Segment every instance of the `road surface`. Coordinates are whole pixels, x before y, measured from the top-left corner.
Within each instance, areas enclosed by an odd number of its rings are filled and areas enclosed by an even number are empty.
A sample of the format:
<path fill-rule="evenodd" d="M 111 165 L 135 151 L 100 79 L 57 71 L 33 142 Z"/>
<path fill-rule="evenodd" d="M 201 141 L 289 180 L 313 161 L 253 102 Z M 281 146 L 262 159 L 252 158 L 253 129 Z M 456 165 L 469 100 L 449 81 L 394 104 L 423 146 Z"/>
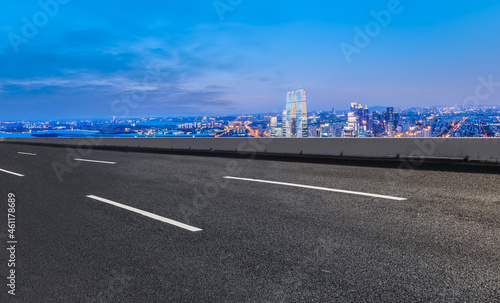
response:
<path fill-rule="evenodd" d="M 5 277 L 1 287 L 0 302 L 500 302 L 500 178 L 496 173 L 443 170 L 420 170 L 328 164 L 95 150 L 84 150 L 0 143 L 0 241 L 2 249 L 0 267 L 2 277 L 8 276 L 7 229 L 8 192 L 16 195 L 16 296 L 9 295 Z"/>

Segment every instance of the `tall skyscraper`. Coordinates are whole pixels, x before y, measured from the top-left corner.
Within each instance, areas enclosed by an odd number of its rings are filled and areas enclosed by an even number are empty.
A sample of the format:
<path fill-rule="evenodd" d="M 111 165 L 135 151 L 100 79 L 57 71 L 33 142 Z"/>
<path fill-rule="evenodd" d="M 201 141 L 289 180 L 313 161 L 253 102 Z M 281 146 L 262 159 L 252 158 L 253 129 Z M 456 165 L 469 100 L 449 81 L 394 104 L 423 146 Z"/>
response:
<path fill-rule="evenodd" d="M 278 123 L 277 116 L 271 116 L 270 121 L 270 136 L 272 137 L 276 137 L 276 132 Z"/>
<path fill-rule="evenodd" d="M 356 112 L 355 110 L 357 119 L 360 123 L 363 119 L 363 108 L 361 104 L 362 103 L 359 103 Z"/>
<path fill-rule="evenodd" d="M 356 108 L 357 108 L 357 104 L 359 103 L 356 102 L 351 102 L 350 109 L 351 112 L 355 112 Z"/>
<path fill-rule="evenodd" d="M 287 110 L 285 109 L 282 113 L 282 133 L 281 131 L 282 137 L 288 137 L 287 132 L 287 121 Z"/>
<path fill-rule="evenodd" d="M 270 119 L 270 125 L 271 129 L 273 129 L 277 127 L 277 116 L 271 116 Z"/>
<path fill-rule="evenodd" d="M 368 106 L 366 105 L 364 110 L 363 113 L 363 124 L 366 128 L 367 131 L 370 131 L 371 129 L 370 113 L 369 112 Z"/>
<path fill-rule="evenodd" d="M 357 137 L 358 135 L 358 125 L 357 118 L 354 112 L 349 112 L 348 115 L 348 122 L 347 126 L 344 127 L 343 133 L 343 137 Z"/>
<path fill-rule="evenodd" d="M 395 122 L 394 108 L 392 107 L 387 107 L 386 119 L 387 125 L 387 132 L 390 133 L 395 132 L 396 130 L 396 126 L 397 122 Z"/>
<path fill-rule="evenodd" d="M 290 91 L 287 93 L 286 102 L 286 109 L 284 118 L 284 122 L 283 128 L 287 131 L 283 131 L 283 136 L 288 137 L 295 137 L 299 138 L 304 137 L 308 137 L 307 105 L 306 94 L 305 89 L 300 89 L 302 90 Z"/>
<path fill-rule="evenodd" d="M 387 117 L 388 121 L 394 121 L 394 108 L 392 107 L 387 107 Z"/>

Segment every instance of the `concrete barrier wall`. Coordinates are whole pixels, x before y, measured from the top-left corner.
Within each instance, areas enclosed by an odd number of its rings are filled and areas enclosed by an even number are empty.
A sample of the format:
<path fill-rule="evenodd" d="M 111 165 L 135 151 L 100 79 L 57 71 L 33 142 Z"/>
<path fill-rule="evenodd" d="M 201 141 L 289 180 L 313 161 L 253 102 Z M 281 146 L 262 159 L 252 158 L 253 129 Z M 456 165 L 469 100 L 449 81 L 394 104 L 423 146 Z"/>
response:
<path fill-rule="evenodd" d="M 290 156 L 314 156 L 368 158 L 415 158 L 459 160 L 482 162 L 500 163 L 500 139 L 496 138 L 304 138 L 300 139 L 294 138 L 186 138 L 181 138 L 0 138 L 0 142 L 9 142 L 35 144 L 44 144 L 78 146 L 124 147 L 165 149 L 182 151 L 231 152 L 241 153 L 246 152 Z"/>

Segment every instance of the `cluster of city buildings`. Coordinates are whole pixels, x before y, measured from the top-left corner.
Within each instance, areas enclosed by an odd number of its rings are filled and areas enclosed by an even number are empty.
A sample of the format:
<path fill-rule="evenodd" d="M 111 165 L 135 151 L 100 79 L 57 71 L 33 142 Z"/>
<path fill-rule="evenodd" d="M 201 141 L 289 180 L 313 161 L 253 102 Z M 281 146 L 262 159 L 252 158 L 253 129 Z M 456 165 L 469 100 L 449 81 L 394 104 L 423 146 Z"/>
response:
<path fill-rule="evenodd" d="M 228 137 L 272 137 L 295 138 L 318 137 L 330 138 L 335 137 L 355 138 L 372 137 L 500 137 L 500 106 L 467 107 L 462 106 L 417 108 L 369 107 L 353 101 L 348 110 L 338 111 L 333 108 L 327 111 L 318 111 L 308 112 L 306 91 L 302 89 L 287 92 L 285 104 L 285 109 L 282 113 L 229 116 L 176 117 L 172 118 L 115 118 L 108 120 L 44 121 L 0 121 L 0 136 L 117 136 L 140 137 L 183 136 Z"/>
<path fill-rule="evenodd" d="M 376 137 L 500 137 L 500 113 L 499 108 L 494 106 L 475 108 L 469 108 L 457 106 L 447 107 L 396 109 L 392 107 L 378 107 L 371 112 L 367 105 L 364 106 L 360 103 L 352 102 L 348 111 L 336 112 L 334 108 L 329 112 L 325 111 L 308 113 L 307 108 L 306 94 L 305 89 L 288 92 L 286 100 L 286 108 L 280 116 L 269 116 L 269 134 L 273 137 L 338 137 L 353 138 Z"/>

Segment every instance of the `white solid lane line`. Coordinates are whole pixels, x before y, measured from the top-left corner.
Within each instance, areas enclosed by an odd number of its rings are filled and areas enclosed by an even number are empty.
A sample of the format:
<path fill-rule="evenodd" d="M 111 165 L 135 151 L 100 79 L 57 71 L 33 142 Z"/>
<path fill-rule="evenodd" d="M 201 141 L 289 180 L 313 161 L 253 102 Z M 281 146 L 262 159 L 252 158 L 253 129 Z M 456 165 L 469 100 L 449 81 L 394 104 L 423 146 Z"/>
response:
<path fill-rule="evenodd" d="M 313 186 L 297 184 L 281 182 L 262 180 L 256 179 L 242 178 L 226 176 L 223 178 L 230 179 L 246 181 L 265 183 L 297 187 L 304 188 L 320 190 L 327 191 L 357 195 L 379 198 L 401 201 L 408 200 L 405 198 L 383 195 L 375 194 L 359 192 L 345 190 L 328 188 L 322 187 Z"/>
<path fill-rule="evenodd" d="M 112 205 L 131 211 L 142 215 L 148 217 L 155 219 L 162 222 L 166 223 L 194 232 L 202 231 L 202 229 L 197 228 L 180 222 L 163 217 L 149 212 L 145 211 L 132 207 L 119 203 L 106 199 L 92 195 L 87 195 L 87 197 L 96 200 Z"/>
<path fill-rule="evenodd" d="M 3 172 L 14 175 L 20 177 L 24 177 L 24 175 L 13 172 L 6 170 L 0 169 L 1 172 Z"/>
<path fill-rule="evenodd" d="M 37 155 L 33 153 L 23 152 L 16 152 L 19 154 L 26 155 L 35 156 Z"/>
<path fill-rule="evenodd" d="M 116 162 L 100 161 L 96 160 L 82 159 L 75 158 L 74 160 L 78 161 L 89 162 L 105 164 L 116 164 Z"/>

